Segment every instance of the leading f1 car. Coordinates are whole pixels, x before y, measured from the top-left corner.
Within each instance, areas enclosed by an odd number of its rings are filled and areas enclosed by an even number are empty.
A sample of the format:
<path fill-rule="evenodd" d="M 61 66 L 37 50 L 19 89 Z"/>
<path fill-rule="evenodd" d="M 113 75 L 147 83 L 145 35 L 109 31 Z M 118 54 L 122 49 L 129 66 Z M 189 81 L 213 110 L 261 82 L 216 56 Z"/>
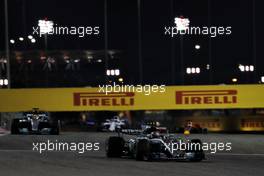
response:
<path fill-rule="evenodd" d="M 133 158 L 140 161 L 148 161 L 165 160 L 188 161 L 201 161 L 205 159 L 205 154 L 201 147 L 202 143 L 200 139 L 194 139 L 190 140 L 181 138 L 178 138 L 173 135 L 167 134 L 162 134 L 154 126 L 145 130 L 135 137 L 125 141 L 125 138 L 119 134 L 118 136 L 112 136 L 107 139 L 106 144 L 106 154 L 108 158 L 116 157 L 120 157 Z M 185 148 L 179 146 L 184 144 Z"/>

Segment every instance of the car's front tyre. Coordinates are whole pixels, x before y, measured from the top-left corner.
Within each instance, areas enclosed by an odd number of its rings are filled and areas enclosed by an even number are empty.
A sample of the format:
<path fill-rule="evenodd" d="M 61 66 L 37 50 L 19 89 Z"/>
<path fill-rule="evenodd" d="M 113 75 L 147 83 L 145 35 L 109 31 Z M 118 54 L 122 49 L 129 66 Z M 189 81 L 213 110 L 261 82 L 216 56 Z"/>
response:
<path fill-rule="evenodd" d="M 136 145 L 136 147 L 135 156 L 136 160 L 141 161 L 147 160 L 151 160 L 151 149 L 150 142 L 146 139 L 141 139 L 143 140 L 139 140 Z"/>
<path fill-rule="evenodd" d="M 12 120 L 11 129 L 11 134 L 19 134 L 19 130 L 18 126 L 19 120 L 18 119 L 14 119 Z"/>
<path fill-rule="evenodd" d="M 106 142 L 106 153 L 107 157 L 111 158 L 114 157 L 121 157 L 123 153 L 124 149 L 125 141 L 122 137 L 114 136 L 110 137 L 109 138 Z"/>

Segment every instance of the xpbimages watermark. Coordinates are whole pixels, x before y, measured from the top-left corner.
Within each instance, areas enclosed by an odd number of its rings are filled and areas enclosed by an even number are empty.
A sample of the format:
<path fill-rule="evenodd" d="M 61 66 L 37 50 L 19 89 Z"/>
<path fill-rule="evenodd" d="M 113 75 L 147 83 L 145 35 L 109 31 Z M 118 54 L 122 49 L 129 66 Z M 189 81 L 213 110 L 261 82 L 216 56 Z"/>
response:
<path fill-rule="evenodd" d="M 165 85 L 119 85 L 114 82 L 113 81 L 113 85 L 109 84 L 110 85 L 99 85 L 99 87 L 98 92 L 108 94 L 112 92 L 117 93 L 135 92 L 144 93 L 144 95 L 149 95 L 153 93 L 162 93 L 166 92 L 166 88 Z"/>
<path fill-rule="evenodd" d="M 96 142 L 97 143 L 89 142 L 77 142 L 79 143 L 73 142 L 62 142 L 56 141 L 58 140 L 52 141 L 48 140 L 47 142 L 41 142 L 33 143 L 32 146 L 32 150 L 40 153 L 40 154 L 46 151 L 57 151 L 55 152 L 65 151 L 78 152 L 76 153 L 82 154 L 88 151 L 99 151 L 100 147 L 100 143 Z"/>
<path fill-rule="evenodd" d="M 100 27 L 98 26 L 62 26 L 55 24 L 51 21 L 43 20 L 39 20 L 38 26 L 32 27 L 32 33 L 33 35 L 37 35 L 40 37 L 42 37 L 44 35 L 74 35 L 79 37 L 80 38 L 88 36 L 95 35 L 96 36 L 100 34 Z"/>
<path fill-rule="evenodd" d="M 187 151 L 185 150 L 192 151 L 199 151 L 201 150 L 211 152 L 209 153 L 214 154 L 218 152 L 219 151 L 231 151 L 232 149 L 232 143 L 230 142 L 225 143 L 223 142 L 216 142 L 206 143 L 208 142 L 200 143 L 191 143 L 190 141 L 186 142 L 184 142 L 180 140 L 180 141 L 176 143 L 172 143 L 166 144 L 164 142 L 165 148 L 165 150 L 167 150 L 173 153 L 176 151 Z"/>
<path fill-rule="evenodd" d="M 205 26 L 190 26 L 190 20 L 187 18 L 179 17 L 181 18 L 175 18 L 175 26 L 165 26 L 164 29 L 164 34 L 173 38 L 179 35 L 209 35 L 210 37 L 214 37 L 226 35 L 230 35 L 232 32 L 232 27 L 230 26 L 209 26 L 211 27 Z"/>

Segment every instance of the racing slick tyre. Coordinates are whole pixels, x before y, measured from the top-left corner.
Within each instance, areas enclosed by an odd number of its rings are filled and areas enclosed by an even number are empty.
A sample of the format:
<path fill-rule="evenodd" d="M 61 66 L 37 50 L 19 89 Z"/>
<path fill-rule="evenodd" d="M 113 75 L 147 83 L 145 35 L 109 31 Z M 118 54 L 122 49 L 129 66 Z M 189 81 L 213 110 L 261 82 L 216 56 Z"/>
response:
<path fill-rule="evenodd" d="M 150 161 L 151 159 L 151 147 L 149 141 L 145 139 L 141 140 L 140 139 L 137 143 L 135 155 L 136 160 L 140 161 L 144 161 L 145 160 Z"/>
<path fill-rule="evenodd" d="M 198 148 L 192 149 L 185 152 L 192 152 L 194 154 L 193 158 L 190 159 L 190 161 L 198 162 L 203 160 L 204 158 L 205 160 L 205 155 L 203 150 L 202 149 L 202 141 L 199 139 L 193 139 L 189 142 L 191 142 L 191 144 L 195 144 L 191 146 L 199 146 Z"/>
<path fill-rule="evenodd" d="M 59 135 L 60 133 L 60 128 L 61 130 L 60 126 L 60 122 L 58 121 L 54 121 L 50 123 L 51 129 L 50 134 L 53 135 Z"/>
<path fill-rule="evenodd" d="M 59 135 L 60 132 L 59 127 L 57 124 L 55 127 L 54 125 L 51 129 L 50 134 L 53 135 Z"/>
<path fill-rule="evenodd" d="M 121 137 L 115 136 L 111 136 L 113 137 L 109 137 L 109 138 L 106 142 L 106 151 L 107 157 L 111 158 L 112 157 L 121 157 L 123 153 L 125 142 L 125 140 Z"/>
<path fill-rule="evenodd" d="M 19 134 L 19 130 L 18 126 L 19 122 L 19 119 L 13 119 L 11 126 L 11 134 Z"/>
<path fill-rule="evenodd" d="M 203 134 L 207 134 L 208 133 L 208 129 L 206 128 L 205 128 L 201 131 L 203 131 Z"/>

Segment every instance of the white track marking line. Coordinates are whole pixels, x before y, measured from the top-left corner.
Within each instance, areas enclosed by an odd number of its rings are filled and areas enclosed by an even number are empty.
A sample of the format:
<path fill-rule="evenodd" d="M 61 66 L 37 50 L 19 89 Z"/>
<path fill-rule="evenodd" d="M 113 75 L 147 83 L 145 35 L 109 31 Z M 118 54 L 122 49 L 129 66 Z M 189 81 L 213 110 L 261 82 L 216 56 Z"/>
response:
<path fill-rule="evenodd" d="M 210 156 L 215 155 L 230 156 L 264 156 L 264 153 L 247 153 L 249 154 L 245 153 L 214 153 L 216 154 L 210 153 L 206 153 L 206 155 L 212 155 Z"/>
<path fill-rule="evenodd" d="M 218 155 L 225 156 L 260 156 L 264 157 L 264 153 L 253 153 L 249 154 L 243 153 L 214 153 L 216 154 L 210 153 L 206 153 L 206 155 L 213 156 L 220 156 Z M 29 149 L 13 149 L 15 150 L 9 149 L 0 149 L 0 152 L 31 152 L 38 153 L 38 151 L 34 151 Z M 46 151 L 49 152 L 61 152 L 72 153 L 71 151 Z"/>
<path fill-rule="evenodd" d="M 5 136 L 9 134 L 10 133 L 0 133 L 0 137 L 3 136 Z"/>

